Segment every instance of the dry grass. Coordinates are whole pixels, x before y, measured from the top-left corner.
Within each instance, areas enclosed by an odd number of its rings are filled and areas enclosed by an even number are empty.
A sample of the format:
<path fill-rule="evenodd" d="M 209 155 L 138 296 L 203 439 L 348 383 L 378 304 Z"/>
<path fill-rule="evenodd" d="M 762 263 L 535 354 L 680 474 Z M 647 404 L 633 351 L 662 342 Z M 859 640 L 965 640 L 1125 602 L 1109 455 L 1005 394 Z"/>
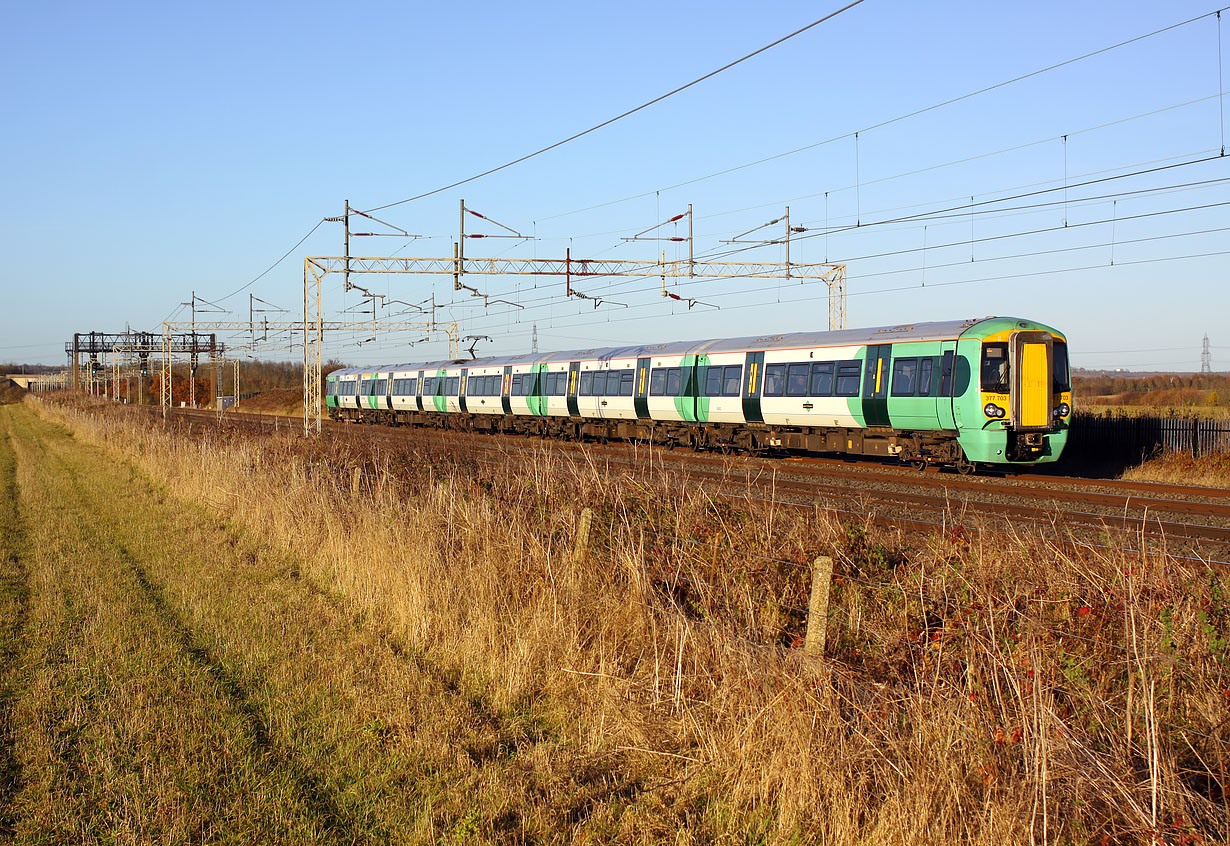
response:
<path fill-rule="evenodd" d="M 1175 484 L 1208 486 L 1213 488 L 1230 489 L 1230 454 L 1221 453 L 1197 457 L 1176 453 L 1164 453 L 1145 461 L 1139 466 L 1128 469 L 1123 475 L 1124 479 L 1136 481 L 1149 481 Z"/>
<path fill-rule="evenodd" d="M 245 399 L 233 410 L 238 413 L 250 413 L 271 414 L 303 418 L 303 393 L 301 389 L 270 389 L 262 392 L 252 397 Z"/>
<path fill-rule="evenodd" d="M 172 497 L 222 519 L 239 555 L 190 521 L 182 529 L 205 550 L 186 565 L 147 540 L 139 557 L 154 560 L 149 581 L 216 660 L 254 685 L 253 701 L 272 739 L 347 817 L 369 819 L 393 838 L 411 841 L 973 843 L 1222 842 L 1230 828 L 1223 788 L 1229 739 L 1230 614 L 1224 574 L 1198 562 L 1098 548 L 1078 550 L 1041 535 L 1005 539 L 956 527 L 913 541 L 756 501 L 733 506 L 683 488 L 665 471 L 647 484 L 545 448 L 528 464 L 492 468 L 463 455 L 382 454 L 340 441 L 167 432 L 123 415 L 43 407 L 83 439 L 140 468 Z M 839 553 L 826 661 L 811 666 L 799 654 L 808 572 L 795 564 L 827 550 Z M 586 562 L 572 556 L 577 513 L 582 505 L 595 509 L 595 542 Z"/>

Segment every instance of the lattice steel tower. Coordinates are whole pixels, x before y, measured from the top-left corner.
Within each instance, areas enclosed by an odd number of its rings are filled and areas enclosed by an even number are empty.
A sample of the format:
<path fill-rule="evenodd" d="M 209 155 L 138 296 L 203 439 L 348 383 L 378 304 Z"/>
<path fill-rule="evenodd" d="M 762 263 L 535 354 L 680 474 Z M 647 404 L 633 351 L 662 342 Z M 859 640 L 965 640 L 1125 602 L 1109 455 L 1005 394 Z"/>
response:
<path fill-rule="evenodd" d="M 1209 338 L 1206 333 L 1203 339 L 1201 359 L 1201 375 L 1207 375 L 1212 373 L 1211 360 L 1211 355 Z"/>

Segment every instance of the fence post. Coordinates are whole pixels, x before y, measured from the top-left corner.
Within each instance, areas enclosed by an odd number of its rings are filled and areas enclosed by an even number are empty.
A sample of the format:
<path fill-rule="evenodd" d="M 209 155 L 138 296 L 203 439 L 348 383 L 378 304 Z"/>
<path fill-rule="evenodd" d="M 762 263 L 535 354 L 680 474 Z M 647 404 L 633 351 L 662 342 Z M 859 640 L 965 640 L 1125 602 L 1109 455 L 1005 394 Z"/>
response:
<path fill-rule="evenodd" d="M 574 566 L 579 566 L 585 563 L 589 550 L 593 512 L 591 508 L 585 507 L 581 512 L 576 536 L 572 553 L 572 562 Z"/>
<path fill-rule="evenodd" d="M 352 496 L 357 497 L 360 491 L 360 487 L 362 474 L 361 468 L 356 466 L 353 470 L 352 475 L 352 479 L 351 490 Z"/>
<path fill-rule="evenodd" d="M 833 564 L 833 559 L 829 556 L 819 556 L 813 562 L 813 575 L 808 613 L 808 621 L 804 649 L 806 656 L 810 658 L 821 658 L 824 654 L 826 642 L 828 610 Z"/>

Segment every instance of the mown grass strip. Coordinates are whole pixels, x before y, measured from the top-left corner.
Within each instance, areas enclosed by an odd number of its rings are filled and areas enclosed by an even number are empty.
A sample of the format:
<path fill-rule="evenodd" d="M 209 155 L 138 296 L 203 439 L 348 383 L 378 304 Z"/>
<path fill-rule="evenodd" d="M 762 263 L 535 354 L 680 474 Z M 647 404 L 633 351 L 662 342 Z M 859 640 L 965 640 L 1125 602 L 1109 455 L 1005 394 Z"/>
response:
<path fill-rule="evenodd" d="M 17 477 L 28 516 L 32 597 L 27 629 L 34 666 L 29 691 L 15 704 L 16 747 L 25 779 L 11 806 L 15 842 L 141 841 L 182 842 L 355 842 L 317 795 L 304 795 L 299 774 L 290 771 L 270 749 L 264 728 L 197 650 L 185 644 L 183 633 L 150 596 L 109 526 L 98 519 L 102 500 L 124 494 L 124 480 L 97 454 L 19 412 L 14 418 Z M 142 524 L 140 511 L 126 515 L 129 523 Z"/>
<path fill-rule="evenodd" d="M 29 589 L 24 561 L 24 539 L 20 517 L 16 476 L 16 462 L 9 435 L 10 407 L 0 407 L 0 836 L 12 835 L 14 820 L 11 808 L 13 796 L 19 791 L 21 783 L 20 768 L 14 751 L 13 702 L 19 692 L 21 675 L 18 663 L 21 653 L 21 640 L 29 599 Z"/>

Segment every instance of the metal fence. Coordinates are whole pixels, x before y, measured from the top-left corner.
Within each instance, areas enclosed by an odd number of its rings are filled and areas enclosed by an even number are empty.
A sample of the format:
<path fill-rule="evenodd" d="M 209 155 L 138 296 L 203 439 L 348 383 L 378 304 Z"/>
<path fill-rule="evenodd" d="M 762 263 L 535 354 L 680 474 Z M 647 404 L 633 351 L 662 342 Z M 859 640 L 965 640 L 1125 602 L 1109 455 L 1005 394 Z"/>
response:
<path fill-rule="evenodd" d="M 1180 453 L 1197 456 L 1219 453 L 1230 453 L 1230 420 L 1166 417 L 1099 417 L 1077 414 L 1072 418 L 1069 447 L 1092 452 L 1116 454 L 1130 453 L 1146 455 L 1161 451 Z"/>

